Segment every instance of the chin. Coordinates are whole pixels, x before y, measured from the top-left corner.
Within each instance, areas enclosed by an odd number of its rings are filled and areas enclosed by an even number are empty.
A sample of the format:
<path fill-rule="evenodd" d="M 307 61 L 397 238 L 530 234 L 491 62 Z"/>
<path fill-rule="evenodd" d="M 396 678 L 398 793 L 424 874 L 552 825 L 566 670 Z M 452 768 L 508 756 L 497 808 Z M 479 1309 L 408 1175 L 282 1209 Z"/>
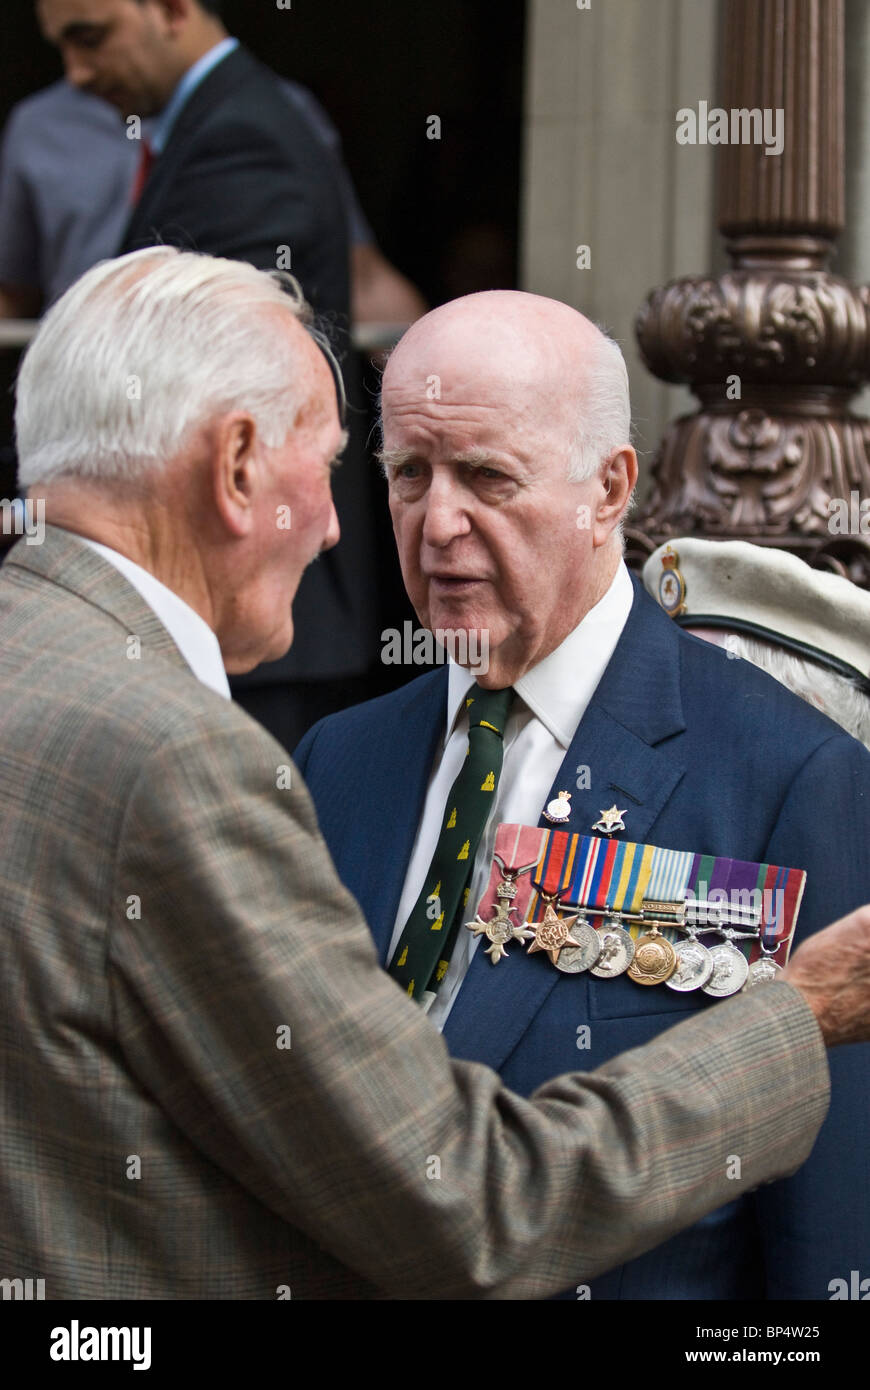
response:
<path fill-rule="evenodd" d="M 294 631 L 291 623 L 288 632 L 283 633 L 280 638 L 275 638 L 254 652 L 248 651 L 233 655 L 223 654 L 224 665 L 228 675 L 237 675 L 246 674 L 262 664 L 279 660 L 286 655 L 292 644 Z"/>
<path fill-rule="evenodd" d="M 430 609 L 431 621 L 427 624 L 431 630 L 442 629 L 480 633 L 485 631 L 491 634 L 495 626 L 500 626 L 492 616 L 458 602 L 454 604 L 440 604 Z"/>

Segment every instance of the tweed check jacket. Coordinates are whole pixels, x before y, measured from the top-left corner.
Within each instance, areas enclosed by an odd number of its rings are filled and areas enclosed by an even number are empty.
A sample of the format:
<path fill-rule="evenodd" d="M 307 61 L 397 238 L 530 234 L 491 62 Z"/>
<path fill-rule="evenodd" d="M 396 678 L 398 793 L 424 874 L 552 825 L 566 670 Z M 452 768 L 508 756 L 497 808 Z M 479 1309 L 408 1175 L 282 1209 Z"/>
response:
<path fill-rule="evenodd" d="M 527 1101 L 508 1092 L 487 1066 L 449 1061 L 444 1041 L 380 967 L 362 914 L 335 874 L 300 775 L 268 734 L 196 680 L 155 615 L 115 569 L 69 533 L 48 526 L 43 545 L 16 544 L 0 575 L 0 983 L 0 1278 L 45 1278 L 46 1298 L 254 1298 L 418 1297 L 538 1297 L 650 1247 L 743 1189 L 793 1170 L 808 1154 L 828 1102 L 827 1062 L 818 1027 L 798 991 L 780 984 L 731 1001 L 590 1074 L 558 1078 Z M 742 1155 L 742 1184 L 726 1178 L 727 1155 Z"/>

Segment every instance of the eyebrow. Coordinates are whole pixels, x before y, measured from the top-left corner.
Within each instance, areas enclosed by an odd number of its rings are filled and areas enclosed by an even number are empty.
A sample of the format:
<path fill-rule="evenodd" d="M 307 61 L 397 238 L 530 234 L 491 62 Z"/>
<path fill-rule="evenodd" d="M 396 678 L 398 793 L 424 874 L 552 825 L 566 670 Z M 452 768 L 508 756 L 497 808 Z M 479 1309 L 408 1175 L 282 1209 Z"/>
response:
<path fill-rule="evenodd" d="M 375 458 L 380 464 L 385 475 L 397 469 L 406 463 L 413 461 L 417 457 L 412 449 L 383 449 L 375 451 Z"/>
<path fill-rule="evenodd" d="M 86 36 L 107 31 L 111 27 L 107 22 L 93 21 L 73 21 L 64 27 L 57 38 L 52 42 L 57 43 L 65 41 L 75 41 Z"/>
<path fill-rule="evenodd" d="M 380 463 L 385 474 L 395 471 L 406 463 L 419 461 L 420 456 L 415 450 L 408 448 L 377 450 L 375 457 Z M 450 462 L 472 468 L 482 468 L 486 467 L 503 468 L 503 462 L 481 447 L 450 456 Z"/>

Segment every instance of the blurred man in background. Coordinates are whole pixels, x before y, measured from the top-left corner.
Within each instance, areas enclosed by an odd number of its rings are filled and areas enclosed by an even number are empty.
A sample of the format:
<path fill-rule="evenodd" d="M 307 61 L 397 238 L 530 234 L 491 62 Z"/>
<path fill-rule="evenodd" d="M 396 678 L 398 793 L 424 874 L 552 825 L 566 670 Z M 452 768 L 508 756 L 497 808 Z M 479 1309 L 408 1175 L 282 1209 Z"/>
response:
<path fill-rule="evenodd" d="M 346 352 L 350 310 L 350 248 L 346 212 L 347 194 L 337 162 L 327 154 L 307 111 L 288 99 L 276 76 L 239 45 L 221 23 L 219 0 L 36 0 L 43 35 L 60 49 L 70 85 L 110 103 L 141 138 L 130 213 L 116 249 L 120 253 L 160 241 L 248 262 L 262 269 L 290 269 L 330 332 L 340 356 Z M 379 630 L 374 483 L 368 465 L 358 369 L 351 357 L 346 368 L 352 437 L 334 487 L 343 543 L 306 573 L 297 601 L 297 638 L 291 653 L 234 682 L 234 695 L 289 749 L 318 716 L 367 695 L 372 672 L 379 676 L 376 639 Z M 359 295 L 366 296 L 364 272 Z"/>

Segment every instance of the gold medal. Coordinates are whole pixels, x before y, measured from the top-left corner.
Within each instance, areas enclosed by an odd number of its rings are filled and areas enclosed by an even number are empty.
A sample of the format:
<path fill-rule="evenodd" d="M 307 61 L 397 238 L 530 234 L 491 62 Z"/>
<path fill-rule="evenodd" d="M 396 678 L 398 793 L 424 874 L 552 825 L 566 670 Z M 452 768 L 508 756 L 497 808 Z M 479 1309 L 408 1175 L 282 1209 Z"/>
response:
<path fill-rule="evenodd" d="M 653 924 L 650 931 L 636 939 L 634 958 L 627 971 L 629 978 L 642 985 L 656 985 L 667 981 L 677 968 L 677 957 L 673 946 L 660 932 L 657 925 Z"/>

